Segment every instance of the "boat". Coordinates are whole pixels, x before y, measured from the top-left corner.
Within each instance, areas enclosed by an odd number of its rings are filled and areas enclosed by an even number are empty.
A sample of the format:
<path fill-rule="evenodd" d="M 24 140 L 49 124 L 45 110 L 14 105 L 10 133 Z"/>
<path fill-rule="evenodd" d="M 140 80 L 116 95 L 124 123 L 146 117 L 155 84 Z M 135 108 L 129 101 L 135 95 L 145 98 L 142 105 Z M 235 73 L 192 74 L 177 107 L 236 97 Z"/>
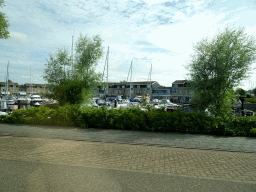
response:
<path fill-rule="evenodd" d="M 30 98 L 30 104 L 31 106 L 35 106 L 36 102 L 37 104 L 38 102 L 37 107 L 39 103 L 40 106 L 41 104 L 42 106 L 42 102 L 43 102 L 40 96 L 38 95 L 32 95 Z"/>
<path fill-rule="evenodd" d="M 30 99 L 20 98 L 18 98 L 16 102 L 16 104 L 17 104 L 20 105 L 18 104 L 23 105 L 29 105 L 31 101 Z"/>
<path fill-rule="evenodd" d="M 15 106 L 15 101 L 11 99 L 1 99 L 0 102 L 0 111 L 12 111 L 13 109 L 14 104 Z"/>

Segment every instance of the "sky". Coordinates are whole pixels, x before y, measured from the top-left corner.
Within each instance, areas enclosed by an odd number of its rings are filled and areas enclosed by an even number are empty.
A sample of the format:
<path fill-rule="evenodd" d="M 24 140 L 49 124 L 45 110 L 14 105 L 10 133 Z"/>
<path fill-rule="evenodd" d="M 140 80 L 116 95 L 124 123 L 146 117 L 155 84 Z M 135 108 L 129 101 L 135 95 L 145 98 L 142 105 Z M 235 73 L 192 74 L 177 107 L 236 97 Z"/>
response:
<path fill-rule="evenodd" d="M 244 27 L 246 34 L 256 36 L 256 0 L 64 0 L 28 0 L 24 1 L 16 0 L 5 0 L 5 7 L 0 10 L 6 14 L 10 24 L 9 30 L 11 38 L 5 39 L 0 39 L 0 81 L 5 81 L 7 72 L 7 65 L 9 61 L 9 79 L 20 84 L 30 83 L 30 76 L 32 83 L 46 83 L 43 78 L 45 65 L 50 54 L 55 54 L 58 49 L 67 48 L 71 53 L 72 43 L 72 36 L 74 36 L 74 45 L 80 34 L 90 36 L 99 35 L 103 39 L 104 55 L 96 67 L 97 72 L 103 73 L 107 51 L 109 46 L 109 61 L 108 82 L 116 82 L 127 80 L 130 66 L 133 60 L 132 81 L 148 81 L 152 63 L 152 71 L 151 80 L 156 81 L 163 86 L 172 86 L 173 81 L 187 79 L 189 71 L 187 67 L 194 52 L 193 46 L 204 38 L 212 38 L 219 30 L 223 30 L 227 26 L 237 26 Z M 239 86 L 246 90 L 256 87 L 256 68 L 250 71 L 251 77 L 241 82 Z M 106 81 L 106 72 L 103 80 Z M 255 68 L 255 63 L 250 67 Z"/>

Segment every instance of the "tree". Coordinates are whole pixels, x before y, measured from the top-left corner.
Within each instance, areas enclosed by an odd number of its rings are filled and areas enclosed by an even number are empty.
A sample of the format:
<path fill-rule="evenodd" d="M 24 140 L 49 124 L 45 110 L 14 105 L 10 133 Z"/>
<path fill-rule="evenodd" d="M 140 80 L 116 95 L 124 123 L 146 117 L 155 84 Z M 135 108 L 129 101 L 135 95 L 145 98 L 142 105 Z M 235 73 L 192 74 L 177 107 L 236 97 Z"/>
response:
<path fill-rule="evenodd" d="M 236 94 L 243 95 L 243 97 L 246 93 L 246 91 L 245 90 L 241 88 L 237 88 L 235 92 Z"/>
<path fill-rule="evenodd" d="M 90 97 L 93 90 L 97 85 L 101 84 L 101 78 L 102 74 L 95 72 L 95 67 L 103 54 L 102 41 L 99 35 L 95 36 L 91 39 L 85 36 L 80 35 L 76 44 L 75 60 L 72 66 L 69 52 L 64 49 L 60 50 L 60 48 L 55 55 L 51 55 L 47 61 L 46 67 L 44 73 L 44 79 L 48 82 L 49 86 L 49 94 L 46 96 L 59 101 L 60 105 L 65 105 L 66 103 L 75 104 L 80 104 L 84 102 L 88 102 Z"/>
<path fill-rule="evenodd" d="M 9 36 L 8 28 L 9 26 L 8 20 L 6 18 L 5 14 L 2 12 L 0 12 L 0 39 L 7 39 Z M 0 0 L 0 7 L 6 6 L 4 4 L 4 0 Z"/>
<path fill-rule="evenodd" d="M 228 28 L 228 27 L 211 39 L 204 39 L 196 44 L 194 47 L 195 53 L 191 58 L 189 65 L 187 66 L 190 72 L 190 76 L 189 81 L 191 90 L 194 91 L 193 100 L 196 104 L 196 110 L 203 112 L 208 107 L 215 116 L 221 116 L 224 114 L 230 114 L 232 102 L 235 95 L 233 88 L 237 86 L 240 81 L 248 77 L 246 74 L 249 69 L 251 64 L 255 61 L 256 45 L 255 38 L 246 34 L 243 28 Z"/>
<path fill-rule="evenodd" d="M 76 61 L 75 66 L 77 71 L 79 75 L 83 78 L 87 77 L 89 74 L 95 70 L 95 68 L 94 68 L 103 55 L 102 40 L 99 35 L 94 36 L 92 39 L 91 39 L 86 36 L 83 37 L 80 33 L 80 35 L 76 44 L 76 53 L 75 57 Z"/>
<path fill-rule="evenodd" d="M 252 92 L 256 97 L 256 89 L 255 87 L 252 91 Z"/>

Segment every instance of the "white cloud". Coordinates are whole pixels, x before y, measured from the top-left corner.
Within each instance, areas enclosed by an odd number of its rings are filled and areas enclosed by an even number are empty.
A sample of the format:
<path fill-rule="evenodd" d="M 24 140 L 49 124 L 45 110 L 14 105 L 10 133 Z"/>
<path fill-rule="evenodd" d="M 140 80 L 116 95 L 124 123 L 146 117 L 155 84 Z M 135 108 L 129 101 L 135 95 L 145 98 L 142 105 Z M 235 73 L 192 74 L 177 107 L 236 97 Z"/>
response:
<path fill-rule="evenodd" d="M 153 44 L 157 45 L 159 47 L 180 53 L 191 53 L 192 44 L 200 41 L 203 37 L 207 36 L 211 36 L 216 33 L 216 29 L 224 26 L 218 23 L 224 16 L 224 14 L 215 15 L 210 12 L 204 12 L 195 15 L 190 18 L 185 18 L 184 22 L 167 26 L 167 25 L 163 26 L 159 26 L 148 35 L 147 36 L 147 40 Z"/>
<path fill-rule="evenodd" d="M 28 36 L 23 33 L 11 31 L 10 34 L 10 38 L 14 40 L 14 42 L 12 43 L 25 44 L 29 43 L 29 39 Z"/>
<path fill-rule="evenodd" d="M 144 2 L 150 5 L 158 4 L 168 2 L 178 2 L 178 0 L 143 0 Z"/>
<path fill-rule="evenodd" d="M 173 20 L 186 20 L 187 18 L 184 13 L 183 13 L 179 11 L 175 12 L 175 13 L 173 17 Z"/>

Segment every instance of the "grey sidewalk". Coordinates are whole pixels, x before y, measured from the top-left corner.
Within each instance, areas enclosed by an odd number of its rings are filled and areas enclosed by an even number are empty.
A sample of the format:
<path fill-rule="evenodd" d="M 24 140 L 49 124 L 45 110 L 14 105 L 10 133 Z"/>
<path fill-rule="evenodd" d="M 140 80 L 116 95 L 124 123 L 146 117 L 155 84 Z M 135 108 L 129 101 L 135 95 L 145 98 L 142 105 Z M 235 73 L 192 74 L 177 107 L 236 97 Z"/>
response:
<path fill-rule="evenodd" d="M 42 137 L 64 139 L 72 140 L 89 141 L 100 141 L 104 142 L 132 144 L 157 146 L 176 147 L 180 148 L 197 149 L 237 152 L 243 152 L 256 153 L 256 138 L 251 137 L 227 137 L 213 136 L 203 135 L 187 134 L 165 133 L 154 133 L 139 131 L 114 130 L 96 129 L 91 128 L 91 129 L 68 128 L 60 127 L 43 126 L 23 125 L 18 125 L 0 124 L 0 135 L 20 136 L 33 137 Z"/>
<path fill-rule="evenodd" d="M 202 144 L 210 145 L 214 143 L 219 146 L 219 150 L 227 150 L 224 145 L 233 147 L 232 143 L 240 142 L 243 148 L 250 143 L 255 144 L 255 138 L 224 138 L 211 136 L 167 134 L 161 133 L 150 133 L 134 131 L 103 130 L 97 129 L 79 129 L 58 127 L 15 125 L 6 125 L 0 124 L 0 182 L 0 191 L 99 191 L 142 191 L 240 191 L 255 191 L 256 187 L 256 151 L 237 152 L 210 150 L 203 150 Z M 199 149 L 185 149 L 193 140 Z M 176 145 L 181 144 L 177 147 L 167 147 L 172 141 Z M 102 142 L 90 142 L 92 141 L 104 141 Z"/>

